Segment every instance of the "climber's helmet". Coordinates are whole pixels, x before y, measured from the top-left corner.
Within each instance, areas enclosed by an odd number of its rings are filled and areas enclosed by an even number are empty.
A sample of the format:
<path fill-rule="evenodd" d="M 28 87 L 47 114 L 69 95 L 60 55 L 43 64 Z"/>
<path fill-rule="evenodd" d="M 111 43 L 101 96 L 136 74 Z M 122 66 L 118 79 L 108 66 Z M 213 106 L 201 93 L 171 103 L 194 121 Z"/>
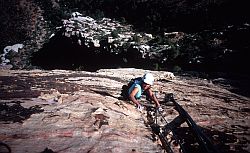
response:
<path fill-rule="evenodd" d="M 148 73 L 144 74 L 143 78 L 143 82 L 150 85 L 153 85 L 154 81 L 154 78 L 152 74 L 151 73 Z"/>

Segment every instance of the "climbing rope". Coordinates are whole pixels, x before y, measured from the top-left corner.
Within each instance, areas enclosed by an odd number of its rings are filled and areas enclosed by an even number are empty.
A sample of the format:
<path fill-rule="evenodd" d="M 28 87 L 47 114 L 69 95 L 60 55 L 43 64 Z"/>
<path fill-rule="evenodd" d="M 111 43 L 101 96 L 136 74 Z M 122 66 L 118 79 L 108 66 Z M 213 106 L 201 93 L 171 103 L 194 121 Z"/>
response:
<path fill-rule="evenodd" d="M 182 153 L 186 153 L 188 152 L 185 146 L 185 144 L 180 137 L 180 136 L 177 135 L 176 130 L 181 124 L 186 123 L 189 127 L 192 133 L 192 138 L 194 135 L 196 139 L 202 152 L 207 153 L 219 153 L 218 151 L 212 143 L 205 135 L 196 124 L 188 113 L 174 100 L 173 95 L 174 94 L 167 94 L 169 95 L 165 95 L 164 103 L 168 105 L 171 101 L 173 107 L 174 105 L 174 109 L 179 113 L 179 116 L 178 116 L 169 123 L 166 119 L 163 114 L 154 107 L 151 107 L 153 106 L 147 108 L 147 114 L 152 116 L 148 118 L 153 118 L 153 123 L 152 121 L 150 125 L 153 132 L 153 133 L 157 135 L 161 141 L 162 145 L 163 148 L 169 153 L 175 153 L 179 152 Z M 159 121 L 163 121 L 164 125 L 165 126 L 159 126 Z"/>

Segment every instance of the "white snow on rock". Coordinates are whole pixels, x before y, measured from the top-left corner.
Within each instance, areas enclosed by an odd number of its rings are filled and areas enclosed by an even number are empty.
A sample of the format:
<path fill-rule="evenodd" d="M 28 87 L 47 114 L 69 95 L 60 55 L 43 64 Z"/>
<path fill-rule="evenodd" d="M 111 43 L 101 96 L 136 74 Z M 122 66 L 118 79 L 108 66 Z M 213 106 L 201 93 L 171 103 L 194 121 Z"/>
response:
<path fill-rule="evenodd" d="M 25 46 L 22 44 L 15 44 L 11 46 L 6 46 L 3 50 L 3 54 L 0 55 L 0 58 L 2 62 L 1 61 L 0 65 L 4 65 L 2 66 L 9 64 L 10 62 L 10 60 L 6 58 L 6 55 L 10 52 L 12 51 L 18 53 L 19 49 L 21 49 Z"/>
<path fill-rule="evenodd" d="M 12 50 L 12 51 L 17 52 L 18 52 L 18 50 L 23 48 L 24 45 L 22 44 L 16 44 L 12 46 L 6 46 L 4 49 L 4 53 L 7 53 Z"/>

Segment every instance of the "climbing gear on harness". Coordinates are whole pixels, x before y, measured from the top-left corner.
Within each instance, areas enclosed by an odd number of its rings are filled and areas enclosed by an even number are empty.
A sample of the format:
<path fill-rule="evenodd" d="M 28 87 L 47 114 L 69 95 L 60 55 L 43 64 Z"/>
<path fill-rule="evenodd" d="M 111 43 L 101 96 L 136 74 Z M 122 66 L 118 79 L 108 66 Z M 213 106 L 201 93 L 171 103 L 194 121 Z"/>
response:
<path fill-rule="evenodd" d="M 155 109 L 159 112 L 163 112 L 163 111 L 162 107 L 158 107 Z"/>

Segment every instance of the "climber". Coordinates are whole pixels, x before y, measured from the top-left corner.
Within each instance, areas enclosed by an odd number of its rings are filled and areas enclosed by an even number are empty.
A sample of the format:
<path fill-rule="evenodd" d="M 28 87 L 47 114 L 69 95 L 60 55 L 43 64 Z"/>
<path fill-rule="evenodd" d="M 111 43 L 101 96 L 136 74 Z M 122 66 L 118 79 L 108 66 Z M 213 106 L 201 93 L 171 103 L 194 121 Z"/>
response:
<path fill-rule="evenodd" d="M 162 108 L 161 108 L 158 100 L 151 90 L 151 86 L 152 86 L 154 82 L 154 78 L 152 74 L 151 73 L 147 73 L 140 79 L 135 80 L 134 82 L 128 90 L 128 96 L 131 101 L 136 104 L 137 109 L 140 111 L 144 110 L 143 109 L 143 106 L 140 104 L 138 100 L 140 99 L 143 93 L 145 93 L 150 99 L 151 100 L 155 103 L 156 107 L 159 111 L 162 111 Z"/>

